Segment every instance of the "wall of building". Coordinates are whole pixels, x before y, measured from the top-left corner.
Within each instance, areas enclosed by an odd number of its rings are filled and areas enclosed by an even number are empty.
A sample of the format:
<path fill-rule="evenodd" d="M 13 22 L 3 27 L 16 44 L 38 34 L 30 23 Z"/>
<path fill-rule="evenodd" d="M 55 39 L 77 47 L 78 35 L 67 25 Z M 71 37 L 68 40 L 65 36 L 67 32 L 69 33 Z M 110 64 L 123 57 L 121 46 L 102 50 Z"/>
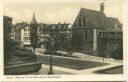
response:
<path fill-rule="evenodd" d="M 122 40 L 123 36 L 122 38 L 122 32 L 100 32 L 99 34 L 101 35 L 98 35 L 98 55 L 104 57 L 102 56 L 107 57 L 109 57 L 107 58 L 112 57 L 114 51 L 120 49 L 123 53 L 122 49 L 123 51 L 123 38 Z M 122 53 L 121 55 L 123 55 Z"/>
<path fill-rule="evenodd" d="M 75 30 L 73 31 L 72 42 L 73 48 L 77 50 L 85 50 L 83 51 L 88 52 L 93 51 L 93 44 L 94 32 L 93 31 L 95 30 L 91 29 L 80 29 L 82 30 L 78 29 L 80 30 Z M 83 44 L 84 44 L 84 45 L 83 46 Z"/>
<path fill-rule="evenodd" d="M 18 42 L 19 43 L 21 47 L 23 47 L 27 45 L 31 46 L 29 45 L 31 45 L 30 40 L 30 27 L 28 26 L 29 27 L 25 27 L 17 28 L 17 26 L 14 30 L 14 40 Z"/>
<path fill-rule="evenodd" d="M 30 27 L 29 26 L 23 29 L 22 30 L 22 34 L 21 32 L 22 38 L 22 45 L 25 46 L 30 46 L 31 45 L 30 38 Z"/>

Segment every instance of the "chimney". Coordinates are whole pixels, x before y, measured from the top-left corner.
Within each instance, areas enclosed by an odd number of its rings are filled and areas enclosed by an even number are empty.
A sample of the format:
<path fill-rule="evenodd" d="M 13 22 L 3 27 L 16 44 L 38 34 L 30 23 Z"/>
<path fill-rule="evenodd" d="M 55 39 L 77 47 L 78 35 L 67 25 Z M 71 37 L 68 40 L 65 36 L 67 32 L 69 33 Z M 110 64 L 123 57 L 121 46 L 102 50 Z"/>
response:
<path fill-rule="evenodd" d="M 104 5 L 103 1 L 100 5 L 100 12 L 103 13 L 104 13 Z"/>

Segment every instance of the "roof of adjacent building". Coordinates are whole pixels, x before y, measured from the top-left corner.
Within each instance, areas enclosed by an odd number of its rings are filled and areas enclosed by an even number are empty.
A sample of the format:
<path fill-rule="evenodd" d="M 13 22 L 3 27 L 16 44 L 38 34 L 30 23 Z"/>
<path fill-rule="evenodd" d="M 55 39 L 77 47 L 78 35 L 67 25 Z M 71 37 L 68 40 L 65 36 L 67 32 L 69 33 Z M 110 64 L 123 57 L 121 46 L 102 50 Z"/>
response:
<path fill-rule="evenodd" d="M 30 27 L 30 25 L 29 24 L 25 22 L 20 22 L 22 23 L 18 23 L 12 27 L 14 27 L 14 29 L 20 29 L 18 30 L 23 29 L 24 29 L 28 27 Z"/>
<path fill-rule="evenodd" d="M 106 18 L 110 21 L 113 27 L 111 28 L 105 28 L 105 30 L 99 30 L 102 32 L 122 32 L 123 30 L 122 31 L 122 26 L 123 26 L 117 18 L 110 17 Z"/>
<path fill-rule="evenodd" d="M 123 30 L 122 29 L 110 28 L 109 29 L 105 29 L 104 31 L 104 29 L 99 31 L 100 32 L 122 32 Z"/>
<path fill-rule="evenodd" d="M 118 19 L 119 18 L 108 17 L 108 19 L 113 25 L 114 27 L 117 23 L 117 27 L 122 28 L 123 25 L 122 25 Z"/>
<path fill-rule="evenodd" d="M 72 26 L 73 28 L 77 28 L 78 24 L 75 22 L 79 22 L 78 21 L 81 16 L 83 17 L 83 15 L 86 21 L 86 24 L 87 26 L 83 28 L 89 27 L 90 26 L 88 25 L 92 25 L 90 27 L 94 28 L 106 28 L 113 27 L 112 23 L 109 21 L 105 14 L 99 11 L 92 10 L 84 8 L 81 8 L 79 13 L 76 18 Z"/>

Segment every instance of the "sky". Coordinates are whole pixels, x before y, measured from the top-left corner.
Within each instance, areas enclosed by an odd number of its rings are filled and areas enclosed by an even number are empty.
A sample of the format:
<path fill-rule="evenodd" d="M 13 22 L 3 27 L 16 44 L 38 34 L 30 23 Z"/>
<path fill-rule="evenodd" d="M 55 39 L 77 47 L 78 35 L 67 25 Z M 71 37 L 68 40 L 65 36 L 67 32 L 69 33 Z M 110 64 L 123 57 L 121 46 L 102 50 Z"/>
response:
<path fill-rule="evenodd" d="M 76 1 L 53 1 L 47 0 L 49 1 L 42 1 L 38 2 L 33 1 L 9 2 L 4 2 L 3 13 L 4 15 L 8 16 L 13 17 L 13 24 L 18 23 L 24 21 L 30 23 L 30 22 L 32 19 L 33 13 L 35 13 L 37 22 L 40 23 L 56 23 L 60 22 L 61 23 L 65 22 L 70 23 L 72 24 L 74 21 L 81 7 L 84 8 L 85 8 L 98 11 L 100 10 L 100 2 L 101 4 L 102 0 L 92 0 Z M 123 0 L 106 0 L 104 1 L 105 5 L 105 9 L 104 12 L 107 17 L 113 17 L 118 18 L 122 23 L 123 21 L 123 17 L 122 19 L 123 11 Z"/>

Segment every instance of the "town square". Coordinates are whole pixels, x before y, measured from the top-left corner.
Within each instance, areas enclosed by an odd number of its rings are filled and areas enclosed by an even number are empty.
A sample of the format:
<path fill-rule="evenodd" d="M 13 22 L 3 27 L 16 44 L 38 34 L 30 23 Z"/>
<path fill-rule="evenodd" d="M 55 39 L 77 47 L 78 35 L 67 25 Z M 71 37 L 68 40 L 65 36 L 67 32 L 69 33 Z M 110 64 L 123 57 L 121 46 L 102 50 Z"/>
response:
<path fill-rule="evenodd" d="M 3 14 L 4 44 L 4 74 L 7 75 L 75 75 L 98 74 L 123 74 L 123 22 L 122 11 L 123 13 L 122 4 L 123 4 L 121 0 L 119 2 L 115 2 L 111 0 L 98 0 L 100 1 L 90 2 L 83 1 L 76 2 L 53 2 L 31 3 L 9 3 L 4 4 L 3 10 Z"/>

